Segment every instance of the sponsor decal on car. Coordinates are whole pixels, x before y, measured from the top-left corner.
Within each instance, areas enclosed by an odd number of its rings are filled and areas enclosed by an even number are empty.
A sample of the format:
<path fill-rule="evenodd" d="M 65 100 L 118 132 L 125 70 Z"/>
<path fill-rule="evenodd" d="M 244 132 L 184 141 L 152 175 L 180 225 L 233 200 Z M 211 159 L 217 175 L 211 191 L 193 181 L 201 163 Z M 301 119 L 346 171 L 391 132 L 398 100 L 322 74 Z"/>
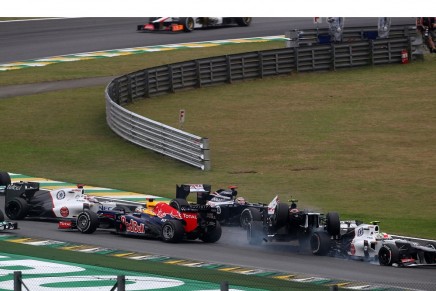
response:
<path fill-rule="evenodd" d="M 60 213 L 62 217 L 68 217 L 69 213 L 69 209 L 65 206 L 60 209 Z"/>
<path fill-rule="evenodd" d="M 65 192 L 62 190 L 61 190 L 57 192 L 56 197 L 58 200 L 61 200 L 65 198 Z"/>
<path fill-rule="evenodd" d="M 133 219 L 131 219 L 128 222 L 125 216 L 121 216 L 121 222 L 126 226 L 126 230 L 127 232 L 138 233 L 145 233 L 145 225 L 142 223 L 138 224 L 138 222 Z"/>

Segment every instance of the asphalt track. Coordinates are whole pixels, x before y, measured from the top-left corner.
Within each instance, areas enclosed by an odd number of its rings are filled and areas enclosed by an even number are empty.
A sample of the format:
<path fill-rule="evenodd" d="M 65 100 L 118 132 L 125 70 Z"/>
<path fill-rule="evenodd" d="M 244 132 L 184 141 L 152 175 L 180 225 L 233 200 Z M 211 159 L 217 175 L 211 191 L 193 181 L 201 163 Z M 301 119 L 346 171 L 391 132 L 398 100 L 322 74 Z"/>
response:
<path fill-rule="evenodd" d="M 277 243 L 258 247 L 247 245 L 244 231 L 234 227 L 225 227 L 220 241 L 215 244 L 206 244 L 199 242 L 188 242 L 175 245 L 163 243 L 159 241 L 119 237 L 106 231 L 100 231 L 91 235 L 85 235 L 72 231 L 60 231 L 55 224 L 47 222 L 20 221 L 20 229 L 16 231 L 17 235 L 52 239 L 82 244 L 99 245 L 104 247 L 163 255 L 179 258 L 243 266 L 260 269 L 270 270 L 360 282 L 365 282 L 375 285 L 383 285 L 418 290 L 436 290 L 436 273 L 434 269 L 414 269 L 382 267 L 374 264 L 328 257 L 316 257 L 304 252 L 299 252 L 297 248 L 289 244 Z M 266 18 L 254 19 L 253 25 L 247 28 L 230 28 L 194 31 L 193 33 L 172 35 L 164 34 L 143 34 L 134 32 L 136 25 L 142 23 L 145 19 L 123 18 L 110 19 L 102 18 L 88 18 L 82 19 L 48 20 L 44 21 L 0 23 L 0 43 L 5 44 L 0 47 L 0 63 L 81 52 L 140 46 L 219 39 L 266 36 L 283 34 L 287 28 L 301 28 L 313 25 L 311 18 Z M 29 86 L 25 85 L 17 86 L 9 96 L 26 94 L 80 86 L 84 86 L 84 82 L 89 82 L 93 85 L 108 83 L 106 78 L 97 78 L 92 80 L 57 82 Z M 356 25 L 374 25 L 376 18 L 370 19 L 347 19 L 346 24 L 350 25 L 356 20 Z M 394 19 L 393 24 L 412 23 L 411 18 Z M 0 207 L 4 209 L 4 199 L 0 196 Z M 1 87 L 0 92 L 5 92 L 7 87 Z"/>

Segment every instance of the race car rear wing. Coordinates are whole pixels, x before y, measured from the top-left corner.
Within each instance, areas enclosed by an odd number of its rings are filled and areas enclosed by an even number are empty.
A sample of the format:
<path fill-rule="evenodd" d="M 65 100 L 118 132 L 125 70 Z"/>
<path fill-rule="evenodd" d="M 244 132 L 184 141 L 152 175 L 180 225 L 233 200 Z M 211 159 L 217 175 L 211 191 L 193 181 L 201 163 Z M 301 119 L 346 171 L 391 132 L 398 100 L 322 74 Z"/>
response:
<path fill-rule="evenodd" d="M 40 190 L 40 183 L 36 182 L 24 182 L 20 181 L 22 182 L 17 182 L 7 185 L 4 191 L 5 193 L 5 204 L 9 201 L 18 197 L 21 197 L 25 199 L 29 199 L 32 198 L 35 193 L 39 190 Z"/>
<path fill-rule="evenodd" d="M 207 184 L 181 184 L 180 186 L 176 184 L 176 198 L 180 199 L 184 199 L 186 200 L 189 194 L 192 193 L 197 193 L 197 204 L 204 205 L 206 204 L 207 200 L 208 197 L 211 191 L 211 185 Z"/>

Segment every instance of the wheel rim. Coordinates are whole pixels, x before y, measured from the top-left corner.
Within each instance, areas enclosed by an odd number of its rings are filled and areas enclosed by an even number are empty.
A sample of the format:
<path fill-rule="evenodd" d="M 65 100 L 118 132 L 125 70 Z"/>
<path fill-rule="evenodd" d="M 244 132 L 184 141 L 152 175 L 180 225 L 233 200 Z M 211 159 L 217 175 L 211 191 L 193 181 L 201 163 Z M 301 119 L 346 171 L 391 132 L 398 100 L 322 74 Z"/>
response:
<path fill-rule="evenodd" d="M 174 236 L 174 229 L 169 225 L 165 225 L 162 230 L 163 237 L 166 239 L 172 239 Z"/>
<path fill-rule="evenodd" d="M 14 201 L 13 201 L 9 203 L 8 207 L 5 211 L 8 217 L 16 217 L 19 210 L 19 208 L 18 204 Z"/>
<path fill-rule="evenodd" d="M 391 256 L 390 251 L 385 248 L 383 248 L 379 257 L 379 259 L 382 264 L 387 265 L 389 264 L 391 260 Z"/>
<path fill-rule="evenodd" d="M 193 30 L 194 26 L 194 22 L 192 18 L 189 18 L 187 21 L 187 26 L 189 30 Z"/>
<path fill-rule="evenodd" d="M 79 229 L 83 229 L 86 228 L 86 227 L 88 223 L 88 219 L 83 215 L 82 215 L 78 217 L 77 226 Z"/>

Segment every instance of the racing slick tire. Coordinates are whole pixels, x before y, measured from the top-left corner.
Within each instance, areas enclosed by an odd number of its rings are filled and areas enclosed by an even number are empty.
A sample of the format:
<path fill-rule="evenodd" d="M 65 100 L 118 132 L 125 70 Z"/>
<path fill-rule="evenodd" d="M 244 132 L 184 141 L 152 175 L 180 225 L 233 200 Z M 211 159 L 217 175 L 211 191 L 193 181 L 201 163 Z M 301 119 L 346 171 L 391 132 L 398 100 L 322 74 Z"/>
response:
<path fill-rule="evenodd" d="M 184 206 L 186 207 L 190 207 L 190 204 L 184 199 L 178 198 L 170 201 L 169 205 L 180 212 L 181 212 L 181 208 Z"/>
<path fill-rule="evenodd" d="M 289 207 L 287 203 L 278 203 L 276 206 L 274 215 L 272 217 L 273 226 L 279 228 L 283 226 L 288 222 L 289 214 Z"/>
<path fill-rule="evenodd" d="M 220 238 L 222 234 L 222 230 L 221 225 L 217 220 L 216 223 L 215 227 L 211 228 L 213 227 L 207 229 L 207 232 L 203 233 L 200 237 L 201 240 L 206 243 L 213 243 L 217 242 Z"/>
<path fill-rule="evenodd" d="M 13 220 L 21 220 L 26 217 L 29 209 L 29 206 L 26 200 L 20 197 L 18 197 L 11 200 L 6 204 L 5 209 L 5 213 L 7 217 Z"/>
<path fill-rule="evenodd" d="M 243 229 L 247 229 L 250 222 L 251 223 L 253 221 L 261 221 L 262 218 L 260 210 L 256 208 L 252 207 L 247 207 L 249 208 L 245 208 L 241 213 L 240 218 L 240 225 Z"/>
<path fill-rule="evenodd" d="M 0 172 L 0 186 L 9 186 L 7 185 L 11 184 L 11 180 L 10 176 L 8 172 Z"/>
<path fill-rule="evenodd" d="M 378 253 L 378 256 L 379 264 L 383 266 L 392 266 L 393 263 L 395 263 L 399 262 L 399 258 L 400 256 L 398 247 L 394 244 L 390 243 L 385 243 L 387 244 L 383 244 Z"/>
<path fill-rule="evenodd" d="M 179 242 L 183 239 L 184 235 L 184 228 L 181 222 L 177 220 L 169 220 L 163 224 L 161 231 L 161 236 L 163 241 L 166 242 L 171 243 L 175 243 Z"/>
<path fill-rule="evenodd" d="M 247 231 L 247 239 L 249 244 L 252 245 L 261 245 L 262 243 L 264 234 L 263 229 L 263 222 L 261 221 L 252 221 L 252 222 L 248 224 Z"/>
<path fill-rule="evenodd" d="M 193 18 L 191 17 L 180 17 L 179 21 L 180 22 L 178 23 L 183 25 L 183 31 L 187 32 L 191 32 L 193 31 L 195 26 L 195 22 Z"/>
<path fill-rule="evenodd" d="M 239 17 L 235 19 L 235 20 L 239 27 L 240 26 L 249 26 L 251 24 L 252 18 L 250 17 Z"/>
<path fill-rule="evenodd" d="M 310 240 L 310 245 L 312 253 L 313 254 L 319 256 L 323 256 L 327 255 L 330 249 L 331 245 L 331 240 L 329 235 L 325 232 L 314 232 L 311 237 Z"/>
<path fill-rule="evenodd" d="M 76 221 L 77 228 L 81 233 L 90 234 L 95 232 L 99 225 L 99 220 L 98 215 L 94 212 L 86 210 L 82 212 L 77 216 L 77 223 Z"/>
<path fill-rule="evenodd" d="M 327 231 L 330 235 L 335 236 L 339 235 L 340 233 L 340 223 L 339 214 L 336 212 L 331 212 L 326 214 L 326 223 Z"/>
<path fill-rule="evenodd" d="M 0 209 L 0 222 L 4 221 L 4 215 L 2 211 Z"/>
<path fill-rule="evenodd" d="M 432 252 L 424 252 L 424 258 L 426 263 L 429 264 L 436 264 L 436 253 Z M 431 248 L 436 250 L 436 245 L 432 243 L 428 243 L 426 246 L 426 247 Z"/>

